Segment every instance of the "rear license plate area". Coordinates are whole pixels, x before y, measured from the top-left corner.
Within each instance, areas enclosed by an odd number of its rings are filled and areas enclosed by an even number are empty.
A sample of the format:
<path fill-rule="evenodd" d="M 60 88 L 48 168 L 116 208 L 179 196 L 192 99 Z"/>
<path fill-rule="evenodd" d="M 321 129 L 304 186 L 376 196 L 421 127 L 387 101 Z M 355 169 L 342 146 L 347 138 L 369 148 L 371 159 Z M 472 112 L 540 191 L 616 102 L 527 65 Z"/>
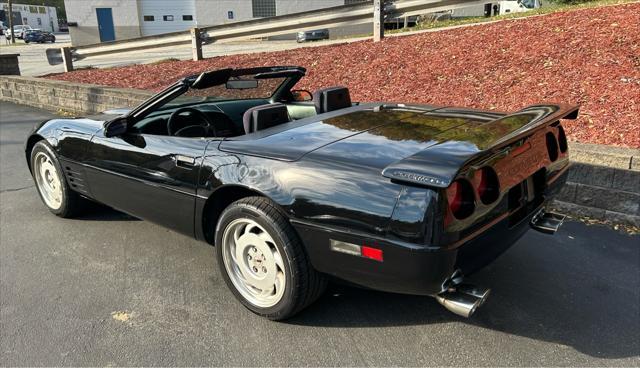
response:
<path fill-rule="evenodd" d="M 544 200 L 544 193 L 546 185 L 546 169 L 542 168 L 526 179 L 516 185 L 509 190 L 507 197 L 508 208 L 510 213 L 509 218 L 509 228 L 519 223 L 542 204 Z"/>

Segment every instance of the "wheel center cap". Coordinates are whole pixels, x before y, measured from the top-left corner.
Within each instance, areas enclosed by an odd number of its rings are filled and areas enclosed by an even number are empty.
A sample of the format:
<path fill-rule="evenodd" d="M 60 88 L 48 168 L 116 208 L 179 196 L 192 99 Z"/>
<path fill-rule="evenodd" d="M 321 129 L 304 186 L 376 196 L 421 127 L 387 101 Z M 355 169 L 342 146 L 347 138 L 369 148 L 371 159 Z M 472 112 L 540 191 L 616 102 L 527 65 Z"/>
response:
<path fill-rule="evenodd" d="M 266 259 L 264 255 L 260 250 L 255 247 L 251 247 L 249 251 L 248 259 L 250 268 L 255 274 L 260 275 L 267 273 L 267 269 L 265 265 Z"/>

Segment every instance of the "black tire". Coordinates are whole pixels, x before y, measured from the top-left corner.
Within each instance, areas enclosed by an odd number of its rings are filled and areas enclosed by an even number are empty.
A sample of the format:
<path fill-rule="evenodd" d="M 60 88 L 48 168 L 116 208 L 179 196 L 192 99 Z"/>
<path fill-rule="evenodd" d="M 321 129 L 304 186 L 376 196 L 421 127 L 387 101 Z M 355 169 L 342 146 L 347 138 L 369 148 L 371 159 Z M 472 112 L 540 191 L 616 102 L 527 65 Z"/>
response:
<path fill-rule="evenodd" d="M 85 208 L 87 201 L 76 192 L 70 189 L 59 161 L 55 153 L 49 144 L 44 139 L 35 144 L 31 152 L 30 161 L 32 174 L 38 194 L 45 205 L 51 212 L 57 216 L 65 218 L 71 218 L 76 216 L 82 212 Z M 60 187 L 62 191 L 61 204 L 59 208 L 54 208 L 47 203 L 43 196 L 42 190 L 39 186 L 35 170 L 35 158 L 40 153 L 44 154 L 49 157 L 59 176 Z"/>
<path fill-rule="evenodd" d="M 246 308 L 259 315 L 272 320 L 283 320 L 293 316 L 318 299 L 326 289 L 327 283 L 326 277 L 313 268 L 305 252 L 304 247 L 297 234 L 284 213 L 268 199 L 263 197 L 248 197 L 237 201 L 228 206 L 222 214 L 216 228 L 216 257 L 220 270 L 227 285 L 234 295 Z M 285 265 L 286 284 L 282 298 L 273 306 L 266 308 L 258 307 L 242 296 L 232 281 L 225 266 L 223 256 L 223 235 L 226 227 L 233 221 L 238 219 L 249 219 L 254 221 L 266 230 L 273 239 Z"/>

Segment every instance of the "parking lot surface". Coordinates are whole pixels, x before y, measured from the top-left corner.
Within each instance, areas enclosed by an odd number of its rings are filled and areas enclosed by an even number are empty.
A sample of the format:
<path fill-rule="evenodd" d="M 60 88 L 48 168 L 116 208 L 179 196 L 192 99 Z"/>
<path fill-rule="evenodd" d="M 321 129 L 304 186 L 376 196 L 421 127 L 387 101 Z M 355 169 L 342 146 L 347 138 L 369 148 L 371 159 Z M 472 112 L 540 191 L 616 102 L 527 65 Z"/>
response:
<path fill-rule="evenodd" d="M 509 365 L 598 366 L 640 366 L 640 237 L 622 234 L 601 226 L 590 226 L 568 221 L 554 237 L 531 231 L 492 265 L 470 278 L 474 283 L 493 287 L 492 296 L 473 318 L 466 320 L 449 313 L 431 298 L 383 293 L 335 285 L 315 304 L 290 321 L 277 323 L 255 316 L 240 305 L 227 290 L 216 265 L 211 246 L 108 209 L 97 208 L 81 218 L 71 220 L 56 218 L 41 204 L 25 164 L 23 142 L 33 124 L 53 116 L 46 111 L 0 102 L 0 366 L 28 365 L 69 366 L 90 365 L 226 365 L 241 366 L 448 365 L 499 366 Z"/>

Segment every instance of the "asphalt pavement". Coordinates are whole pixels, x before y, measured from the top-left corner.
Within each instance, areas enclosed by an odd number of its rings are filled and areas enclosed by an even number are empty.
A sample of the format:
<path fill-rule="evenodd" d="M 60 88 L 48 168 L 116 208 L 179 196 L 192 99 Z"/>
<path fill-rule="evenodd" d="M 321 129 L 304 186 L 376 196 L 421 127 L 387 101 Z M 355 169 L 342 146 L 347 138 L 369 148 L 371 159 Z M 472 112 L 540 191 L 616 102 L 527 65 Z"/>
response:
<path fill-rule="evenodd" d="M 38 197 L 25 163 L 23 143 L 32 125 L 53 115 L 39 109 L 0 102 L 0 366 L 215 365 L 252 366 L 342 366 L 346 365 L 457 366 L 640 366 L 640 237 L 623 234 L 602 226 L 589 226 L 569 220 L 554 237 L 531 231 L 493 264 L 470 278 L 473 282 L 494 288 L 488 302 L 470 319 L 459 318 L 444 309 L 431 298 L 383 293 L 335 285 L 315 304 L 290 321 L 277 323 L 255 316 L 240 305 L 227 290 L 214 260 L 212 247 L 160 227 L 105 208 L 96 208 L 83 217 L 71 220 L 58 218 L 49 213 Z"/>

